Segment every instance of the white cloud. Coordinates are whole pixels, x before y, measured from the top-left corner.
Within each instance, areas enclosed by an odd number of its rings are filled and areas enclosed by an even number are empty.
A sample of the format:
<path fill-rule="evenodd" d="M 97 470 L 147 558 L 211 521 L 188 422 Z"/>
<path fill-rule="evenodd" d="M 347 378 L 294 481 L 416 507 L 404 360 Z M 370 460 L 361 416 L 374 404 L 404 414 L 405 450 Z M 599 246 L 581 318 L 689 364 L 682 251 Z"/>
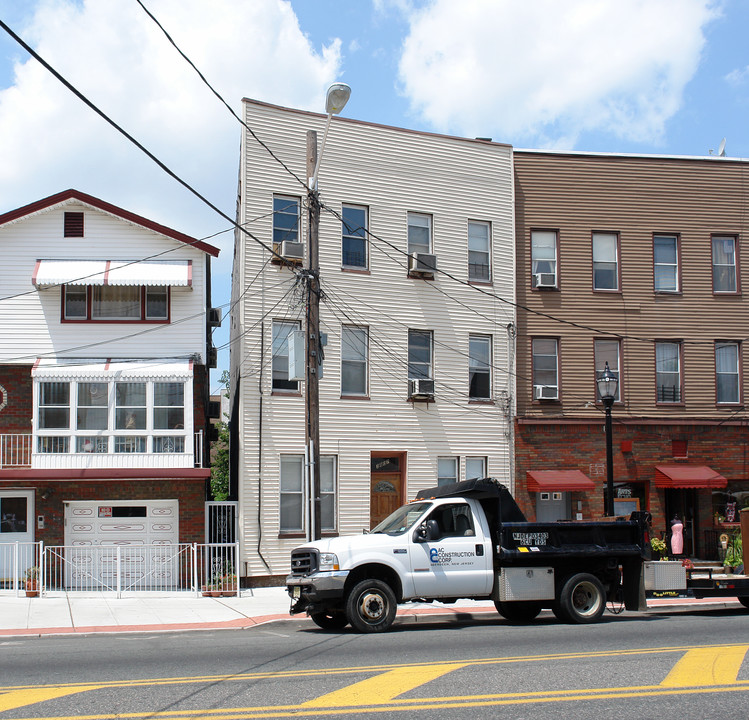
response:
<path fill-rule="evenodd" d="M 684 88 L 696 71 L 705 41 L 704 26 L 720 12 L 713 0 L 620 0 L 611 3 L 598 0 L 460 0 L 436 0 L 409 14 L 410 33 L 405 41 L 399 70 L 403 93 L 410 99 L 412 111 L 437 130 L 471 136 L 493 135 L 497 140 L 522 144 L 572 147 L 582 131 L 602 131 L 626 139 L 657 144 L 662 137 L 666 121 L 680 108 Z"/>
<path fill-rule="evenodd" d="M 744 85 L 749 81 L 749 66 L 745 66 L 744 68 L 739 68 L 735 69 L 726 75 L 724 79 L 731 85 L 737 87 Z"/>

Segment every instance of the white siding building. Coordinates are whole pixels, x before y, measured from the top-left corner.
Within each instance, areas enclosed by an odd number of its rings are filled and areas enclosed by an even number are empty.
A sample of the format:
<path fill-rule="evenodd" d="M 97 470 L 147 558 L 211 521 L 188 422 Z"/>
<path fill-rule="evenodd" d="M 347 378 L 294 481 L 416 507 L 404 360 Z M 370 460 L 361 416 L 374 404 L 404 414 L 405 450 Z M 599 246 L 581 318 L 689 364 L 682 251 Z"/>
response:
<path fill-rule="evenodd" d="M 327 335 L 320 389 L 322 535 L 358 533 L 369 528 L 421 489 L 446 481 L 491 475 L 511 486 L 514 333 L 515 323 L 512 152 L 507 145 L 386 127 L 337 117 L 332 121 L 318 177 L 322 207 L 320 229 L 321 332 Z M 245 122 L 276 156 L 245 131 L 241 151 L 238 220 L 255 238 L 237 234 L 233 275 L 231 383 L 235 487 L 239 497 L 244 576 L 281 576 L 289 571 L 289 552 L 306 537 L 308 499 L 304 483 L 305 383 L 289 378 L 287 333 L 305 326 L 305 308 L 295 269 L 278 263 L 261 242 L 307 267 L 306 133 L 315 129 L 321 146 L 326 116 L 244 100 Z M 416 261 L 428 272 L 408 272 Z"/>

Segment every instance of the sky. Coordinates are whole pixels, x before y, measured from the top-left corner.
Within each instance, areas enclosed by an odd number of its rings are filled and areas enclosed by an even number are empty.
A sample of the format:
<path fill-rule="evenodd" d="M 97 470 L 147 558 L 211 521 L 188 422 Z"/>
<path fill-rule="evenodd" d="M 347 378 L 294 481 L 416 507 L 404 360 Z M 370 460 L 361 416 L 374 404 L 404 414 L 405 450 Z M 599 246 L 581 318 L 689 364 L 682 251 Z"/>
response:
<path fill-rule="evenodd" d="M 144 5 L 238 115 L 243 97 L 324 113 L 325 90 L 332 82 L 344 81 L 353 89 L 343 115 L 364 121 L 469 137 L 486 137 L 521 148 L 696 156 L 716 154 L 724 137 L 726 156 L 749 158 L 749 1 L 739 0 L 0 0 L 0 19 L 81 92 L 183 180 L 231 218 L 235 213 L 241 125 L 177 52 L 144 9 Z M 78 99 L 0 27 L 0 214 L 68 188 L 75 188 L 219 247 L 222 253 L 213 263 L 213 306 L 228 308 L 233 235 L 228 222 L 165 172 Z M 213 390 L 229 361 L 227 319 L 213 338 L 219 349 L 219 369 L 211 374 Z"/>

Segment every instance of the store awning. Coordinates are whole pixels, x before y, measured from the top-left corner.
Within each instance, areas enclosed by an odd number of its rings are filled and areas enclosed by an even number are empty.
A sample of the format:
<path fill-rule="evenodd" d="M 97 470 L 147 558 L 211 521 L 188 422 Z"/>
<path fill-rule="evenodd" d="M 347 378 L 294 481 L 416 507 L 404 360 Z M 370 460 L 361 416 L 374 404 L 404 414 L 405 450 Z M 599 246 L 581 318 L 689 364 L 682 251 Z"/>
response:
<path fill-rule="evenodd" d="M 73 260 L 43 259 L 37 261 L 31 282 L 36 286 L 65 284 L 70 285 L 155 286 L 192 287 L 192 266 L 190 260 L 167 260 L 163 261 L 151 260 L 132 261 L 94 260 Z"/>
<path fill-rule="evenodd" d="M 36 380 L 89 382 L 149 380 L 180 382 L 191 379 L 193 375 L 192 361 L 188 359 L 160 360 L 146 361 L 141 360 L 130 362 L 126 360 L 108 361 L 97 360 L 53 359 L 44 358 L 38 361 L 32 370 L 32 376 Z"/>
<path fill-rule="evenodd" d="M 528 470 L 526 474 L 527 489 L 531 492 L 554 492 L 577 491 L 590 491 L 595 489 L 596 485 L 592 480 L 579 470 Z"/>
<path fill-rule="evenodd" d="M 688 465 L 661 465 L 655 467 L 655 486 L 659 488 L 722 488 L 727 486 L 727 479 L 708 466 Z"/>

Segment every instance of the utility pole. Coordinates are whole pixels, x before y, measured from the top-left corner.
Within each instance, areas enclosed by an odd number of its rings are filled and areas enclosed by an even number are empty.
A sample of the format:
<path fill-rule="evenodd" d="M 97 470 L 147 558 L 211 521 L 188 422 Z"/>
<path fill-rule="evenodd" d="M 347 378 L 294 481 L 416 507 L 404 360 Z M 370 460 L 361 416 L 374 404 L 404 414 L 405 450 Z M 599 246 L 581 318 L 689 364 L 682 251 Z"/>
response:
<path fill-rule="evenodd" d="M 321 538 L 320 470 L 319 431 L 319 373 L 320 327 L 319 308 L 320 300 L 319 265 L 319 229 L 320 213 L 319 194 L 317 190 L 315 173 L 317 161 L 317 133 L 311 129 L 307 134 L 307 176 L 310 180 L 307 197 L 308 213 L 308 254 L 306 326 L 306 377 L 305 434 L 309 479 L 309 512 L 310 526 L 307 533 L 310 540 L 317 540 Z"/>

